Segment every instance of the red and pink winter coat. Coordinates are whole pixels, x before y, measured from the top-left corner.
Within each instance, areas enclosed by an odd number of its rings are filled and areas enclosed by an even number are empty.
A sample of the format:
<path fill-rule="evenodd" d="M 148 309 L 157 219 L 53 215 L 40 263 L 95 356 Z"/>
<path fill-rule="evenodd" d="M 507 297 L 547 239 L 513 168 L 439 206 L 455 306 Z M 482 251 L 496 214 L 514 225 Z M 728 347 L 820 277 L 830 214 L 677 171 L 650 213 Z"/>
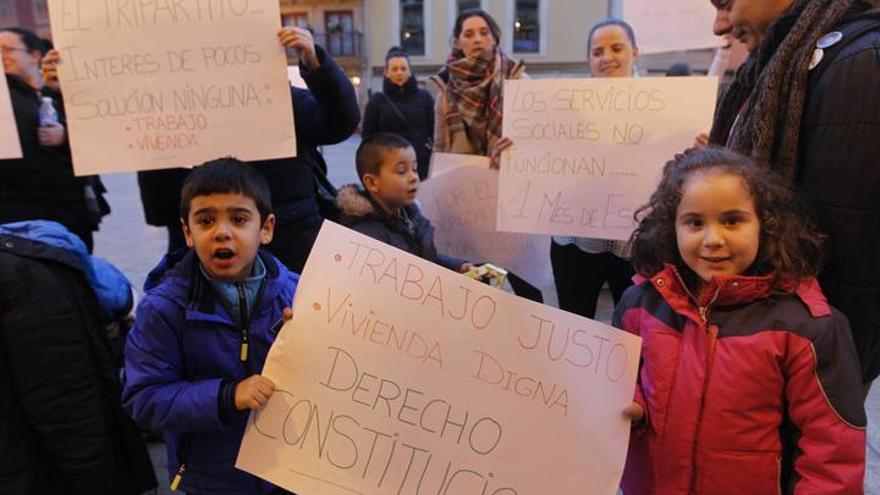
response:
<path fill-rule="evenodd" d="M 644 338 L 635 400 L 645 408 L 647 418 L 633 430 L 622 486 L 626 495 L 664 494 L 761 495 L 781 493 L 808 494 L 861 494 L 863 489 L 866 425 L 858 360 L 846 318 L 827 303 L 817 283 L 810 279 L 788 293 L 774 288 L 772 276 L 737 276 L 714 278 L 696 299 L 690 292 L 675 267 L 671 266 L 628 290 L 615 310 L 614 325 Z"/>

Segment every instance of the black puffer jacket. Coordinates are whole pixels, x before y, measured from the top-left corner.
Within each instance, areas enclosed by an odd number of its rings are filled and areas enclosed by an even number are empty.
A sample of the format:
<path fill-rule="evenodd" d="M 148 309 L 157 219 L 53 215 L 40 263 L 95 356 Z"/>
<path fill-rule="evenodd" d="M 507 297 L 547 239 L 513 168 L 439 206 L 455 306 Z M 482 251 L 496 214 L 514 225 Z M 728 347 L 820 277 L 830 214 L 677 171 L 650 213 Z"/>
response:
<path fill-rule="evenodd" d="M 120 406 L 121 387 L 111 357 L 94 293 L 76 263 L 65 250 L 11 235 L 0 235 L 0 492 L 4 495 L 125 495 L 139 494 L 157 485 L 148 453 L 134 424 Z"/>
<path fill-rule="evenodd" d="M 465 261 L 460 259 L 438 253 L 434 243 L 434 228 L 428 219 L 423 215 L 416 204 L 403 208 L 403 215 L 394 217 L 385 213 L 369 196 L 356 185 L 347 185 L 340 189 L 337 200 L 338 205 L 342 213 L 341 223 L 349 228 L 424 259 L 458 272 Z"/>
<path fill-rule="evenodd" d="M 427 178 L 431 153 L 427 146 L 428 142 L 433 140 L 434 130 L 434 100 L 426 90 L 419 88 L 415 77 L 411 77 L 403 87 L 395 86 L 388 78 L 384 79 L 382 92 L 374 93 L 365 108 L 362 132 L 364 138 L 379 132 L 387 132 L 399 134 L 408 140 L 416 152 L 419 176 L 422 181 Z"/>
<path fill-rule="evenodd" d="M 819 278 L 822 288 L 831 304 L 841 310 L 849 319 L 862 366 L 863 380 L 868 381 L 880 374 L 880 8 L 850 19 L 833 30 L 843 33 L 843 39 L 834 46 L 825 49 L 822 62 L 811 71 L 801 130 L 796 187 L 813 213 L 818 226 L 829 236 L 829 261 Z"/>
<path fill-rule="evenodd" d="M 13 76 L 7 76 L 14 113 L 23 155 L 21 159 L 0 160 L 0 223 L 39 219 L 58 221 L 90 245 L 93 225 L 88 213 L 84 192 L 84 180 L 74 176 L 68 143 L 55 147 L 40 146 L 38 139 L 40 95 L 26 83 Z M 59 115 L 64 115 L 59 105 Z"/>

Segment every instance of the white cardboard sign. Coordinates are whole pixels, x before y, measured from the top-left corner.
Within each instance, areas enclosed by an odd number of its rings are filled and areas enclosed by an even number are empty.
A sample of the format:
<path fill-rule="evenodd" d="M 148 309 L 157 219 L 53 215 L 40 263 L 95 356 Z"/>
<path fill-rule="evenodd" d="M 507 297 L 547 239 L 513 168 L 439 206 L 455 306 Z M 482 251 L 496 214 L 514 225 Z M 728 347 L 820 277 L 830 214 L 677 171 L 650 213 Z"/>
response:
<path fill-rule="evenodd" d="M 277 41 L 280 15 L 278 2 L 263 0 L 174 0 L 142 1 L 48 0 L 54 41 L 62 56 L 59 74 L 63 92 L 75 172 L 79 175 L 188 166 L 224 156 L 234 156 L 244 161 L 296 156 L 292 109 L 284 48 Z"/>
<path fill-rule="evenodd" d="M 713 77 L 688 77 L 684 78 L 617 78 L 514 80 L 505 82 L 503 134 L 513 140 L 514 146 L 502 155 L 500 170 L 498 229 L 503 231 L 563 235 L 620 240 L 628 239 L 635 226 L 632 213 L 646 202 L 655 188 L 665 162 L 692 145 L 697 134 L 709 130 L 714 111 L 718 80 Z"/>
<path fill-rule="evenodd" d="M 623 4 L 623 17 L 634 29 L 640 54 L 681 51 L 717 47 L 722 41 L 712 33 L 712 26 L 717 12 L 709 0 L 621 0 Z"/>
<path fill-rule="evenodd" d="M 8 83 L 5 76 L 0 78 L 0 159 L 10 159 L 21 158 L 23 157 L 17 126 L 14 115 Z"/>
<path fill-rule="evenodd" d="M 444 171 L 419 185 L 419 202 L 423 212 L 435 228 L 435 243 L 439 252 L 477 263 L 488 262 L 512 271 L 538 288 L 550 280 L 549 254 L 550 240 L 549 236 L 499 232 L 496 228 L 498 184 L 499 176 L 498 171 L 490 169 L 488 157 L 456 154 L 434 153 L 432 157 L 432 170 Z"/>
<path fill-rule="evenodd" d="M 507 495 L 549 493 L 615 494 L 627 450 L 630 426 L 620 413 L 632 400 L 641 340 L 634 335 L 503 292 L 326 221 L 303 272 L 294 302 L 294 318 L 284 326 L 270 352 L 263 372 L 277 387 L 265 407 L 251 416 L 235 466 L 302 495 L 410 495 L 430 493 Z"/>

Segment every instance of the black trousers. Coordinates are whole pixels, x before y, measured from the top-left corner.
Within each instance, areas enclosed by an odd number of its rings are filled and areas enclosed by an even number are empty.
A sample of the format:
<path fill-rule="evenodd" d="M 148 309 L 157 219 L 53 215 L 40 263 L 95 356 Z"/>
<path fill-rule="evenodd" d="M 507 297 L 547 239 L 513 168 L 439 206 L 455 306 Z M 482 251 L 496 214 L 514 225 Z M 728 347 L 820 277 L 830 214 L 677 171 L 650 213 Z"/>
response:
<path fill-rule="evenodd" d="M 560 309 L 592 319 L 595 315 L 599 294 L 603 285 L 607 282 L 611 290 L 614 303 L 617 304 L 624 290 L 633 284 L 631 279 L 634 274 L 630 261 L 607 252 L 595 254 L 582 251 L 575 244 L 561 245 L 551 241 L 550 257 Z"/>

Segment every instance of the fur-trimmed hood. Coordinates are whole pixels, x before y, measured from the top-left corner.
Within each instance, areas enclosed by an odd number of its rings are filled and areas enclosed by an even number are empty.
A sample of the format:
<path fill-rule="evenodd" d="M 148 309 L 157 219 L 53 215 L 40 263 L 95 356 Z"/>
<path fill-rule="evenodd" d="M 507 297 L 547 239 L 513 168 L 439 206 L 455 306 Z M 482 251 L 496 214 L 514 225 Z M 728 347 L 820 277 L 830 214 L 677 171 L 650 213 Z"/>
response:
<path fill-rule="evenodd" d="M 357 219 L 374 216 L 379 216 L 380 213 L 366 191 L 360 186 L 356 184 L 350 184 L 342 187 L 338 191 L 336 202 L 344 218 Z"/>

